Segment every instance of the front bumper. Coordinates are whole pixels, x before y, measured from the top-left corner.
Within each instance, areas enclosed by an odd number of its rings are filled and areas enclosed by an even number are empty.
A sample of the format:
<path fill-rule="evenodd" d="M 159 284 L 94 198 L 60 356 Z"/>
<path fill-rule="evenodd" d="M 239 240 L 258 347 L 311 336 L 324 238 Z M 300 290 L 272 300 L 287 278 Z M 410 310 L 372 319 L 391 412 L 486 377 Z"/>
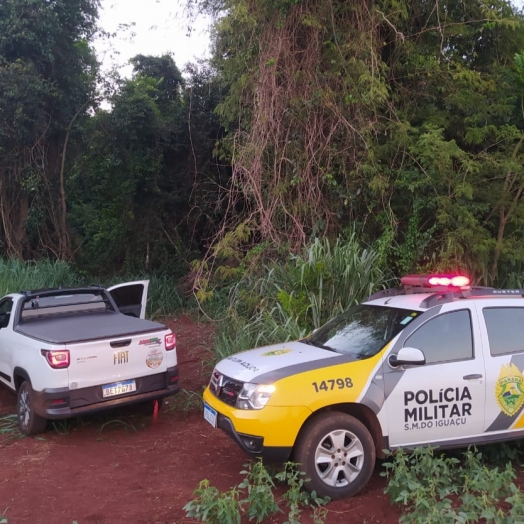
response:
<path fill-rule="evenodd" d="M 217 426 L 221 429 L 241 447 L 246 453 L 255 458 L 262 458 L 264 462 L 271 463 L 282 463 L 288 460 L 292 451 L 292 447 L 276 446 L 264 446 L 264 437 L 256 436 L 237 432 L 231 420 L 218 412 L 217 419 Z"/>
<path fill-rule="evenodd" d="M 253 457 L 259 457 L 268 462 L 285 462 L 290 458 L 293 447 L 301 427 L 311 413 L 308 409 L 302 406 L 283 407 L 267 406 L 260 410 L 243 410 L 235 408 L 221 401 L 206 388 L 203 396 L 204 402 L 217 412 L 217 427 L 222 430 L 231 438 L 247 453 Z"/>
<path fill-rule="evenodd" d="M 34 390 L 35 412 L 46 419 L 64 419 L 84 414 L 96 412 L 145 401 L 159 399 L 176 393 L 180 390 L 179 383 L 178 365 L 162 373 L 138 378 L 135 379 L 137 388 L 135 392 L 108 399 L 103 399 L 101 385 L 75 390 L 64 388 L 46 389 L 39 392 Z"/>

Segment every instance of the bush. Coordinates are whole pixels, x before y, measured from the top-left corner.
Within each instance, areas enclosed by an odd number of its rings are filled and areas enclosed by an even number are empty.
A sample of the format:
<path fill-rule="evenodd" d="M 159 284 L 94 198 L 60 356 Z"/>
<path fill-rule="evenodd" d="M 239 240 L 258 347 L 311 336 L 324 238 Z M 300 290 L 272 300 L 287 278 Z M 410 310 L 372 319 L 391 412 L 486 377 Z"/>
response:
<path fill-rule="evenodd" d="M 260 523 L 275 513 L 282 512 L 274 493 L 276 479 L 285 484 L 287 488 L 280 501 L 288 507 L 288 519 L 287 524 L 299 524 L 302 508 L 309 508 L 313 510 L 311 517 L 315 524 L 320 524 L 324 522 L 326 517 L 326 511 L 321 507 L 330 500 L 317 497 L 315 493 L 309 493 L 303 490 L 305 480 L 302 473 L 298 471 L 293 463 L 286 463 L 284 470 L 272 477 L 263 464 L 261 460 L 252 463 L 245 463 L 246 469 L 240 472 L 244 475 L 243 481 L 228 491 L 222 493 L 215 487 L 210 485 L 208 480 L 202 480 L 194 493 L 196 498 L 186 504 L 184 508 L 188 517 L 210 524 L 240 524 L 242 514 L 246 514 L 250 520 Z"/>
<path fill-rule="evenodd" d="M 274 343 L 300 339 L 335 315 L 364 299 L 385 282 L 385 278 L 380 266 L 378 251 L 361 247 L 354 233 L 346 240 L 339 238 L 333 245 L 326 239 L 317 239 L 299 255 L 290 255 L 284 263 L 265 265 L 263 273 L 258 266 L 255 274 L 249 272 L 230 289 L 227 310 L 221 319 L 217 319 L 216 353 L 219 358 L 251 348 Z"/>
<path fill-rule="evenodd" d="M 462 461 L 455 457 L 436 453 L 435 449 L 430 447 L 418 447 L 410 455 L 401 449 L 392 454 L 391 461 L 385 464 L 386 472 L 382 474 L 388 477 L 388 485 L 385 490 L 392 502 L 404 505 L 404 514 L 399 521 L 409 524 L 443 524 L 477 522 L 481 519 L 494 524 L 513 524 L 524 521 L 524 495 L 513 481 L 516 477 L 515 471 L 509 462 L 502 468 L 492 467 L 484 463 L 481 453 L 474 449 L 470 449 L 462 454 Z"/>

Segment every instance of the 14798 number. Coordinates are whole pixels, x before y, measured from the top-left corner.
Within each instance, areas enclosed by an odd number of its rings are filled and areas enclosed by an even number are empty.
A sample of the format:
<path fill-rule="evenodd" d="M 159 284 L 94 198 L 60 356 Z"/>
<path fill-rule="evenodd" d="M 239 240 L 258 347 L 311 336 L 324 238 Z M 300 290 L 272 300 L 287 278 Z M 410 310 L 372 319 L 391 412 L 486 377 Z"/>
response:
<path fill-rule="evenodd" d="M 347 377 L 343 378 L 324 380 L 319 383 L 315 382 L 311 383 L 315 389 L 315 392 L 318 393 L 321 391 L 328 391 L 336 389 L 352 388 L 353 384 L 351 378 Z"/>

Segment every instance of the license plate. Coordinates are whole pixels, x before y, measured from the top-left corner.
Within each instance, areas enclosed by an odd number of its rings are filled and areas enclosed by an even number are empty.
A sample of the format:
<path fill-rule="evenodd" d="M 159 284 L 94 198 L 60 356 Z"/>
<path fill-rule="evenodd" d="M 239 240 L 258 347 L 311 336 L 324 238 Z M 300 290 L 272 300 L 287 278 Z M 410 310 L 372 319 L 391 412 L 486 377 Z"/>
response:
<path fill-rule="evenodd" d="M 216 428 L 217 426 L 217 411 L 210 406 L 208 404 L 204 403 L 204 408 L 203 415 L 205 420 L 209 422 L 212 426 Z"/>
<path fill-rule="evenodd" d="M 127 381 L 118 382 L 106 385 L 103 386 L 103 398 L 105 398 L 119 395 L 136 391 L 136 383 L 134 379 L 126 380 Z"/>

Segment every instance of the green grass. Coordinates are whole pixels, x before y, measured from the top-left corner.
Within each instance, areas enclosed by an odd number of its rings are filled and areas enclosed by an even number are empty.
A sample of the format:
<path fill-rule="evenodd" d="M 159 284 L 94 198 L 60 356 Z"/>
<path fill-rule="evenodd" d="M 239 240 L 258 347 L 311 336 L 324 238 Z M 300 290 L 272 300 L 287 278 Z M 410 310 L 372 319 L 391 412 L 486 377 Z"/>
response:
<path fill-rule="evenodd" d="M 107 287 L 121 283 L 139 280 L 149 280 L 148 305 L 147 315 L 149 319 L 176 314 L 184 307 L 184 301 L 177 289 L 177 281 L 172 277 L 166 274 L 158 276 L 145 274 L 118 276 L 101 281 L 93 276 L 80 275 L 70 266 L 64 262 L 48 260 L 43 260 L 36 262 L 22 262 L 16 259 L 0 260 L 0 296 L 27 290 L 88 285 L 96 283 Z"/>
<path fill-rule="evenodd" d="M 0 441 L 4 441 L 14 439 L 22 438 L 25 436 L 18 430 L 18 422 L 16 414 L 9 414 L 0 416 Z"/>
<path fill-rule="evenodd" d="M 301 338 L 322 325 L 332 317 L 364 299 L 385 283 L 385 274 L 381 269 L 379 252 L 375 249 L 362 247 L 354 233 L 347 238 L 340 238 L 332 243 L 325 239 L 316 239 L 299 254 L 290 256 L 283 262 L 256 268 L 256 274 L 248 273 L 230 289 L 227 308 L 222 311 L 221 318 L 217 319 L 218 328 L 215 345 L 216 357 L 220 359 L 237 352 L 259 346 Z"/>
<path fill-rule="evenodd" d="M 524 494 L 515 481 L 517 473 L 511 462 L 498 461 L 497 467 L 484 457 L 482 453 L 474 448 L 452 454 L 448 454 L 431 447 L 416 447 L 410 454 L 399 448 L 384 465 L 387 470 L 381 474 L 387 477 L 388 483 L 385 491 L 390 497 L 391 503 L 402 506 L 403 514 L 400 521 L 406 524 L 416 524 L 424 522 L 435 524 L 478 522 L 489 522 L 495 524 L 515 524 L 523 522 L 524 508 Z"/>
<path fill-rule="evenodd" d="M 81 284 L 81 279 L 68 264 L 58 261 L 44 260 L 37 262 L 22 262 L 16 259 L 4 260 L 0 259 L 0 273 L 2 277 L 0 280 L 0 296 L 10 293 L 14 293 L 25 290 L 75 286 Z"/>
<path fill-rule="evenodd" d="M 201 413 L 203 408 L 202 391 L 198 392 L 193 390 L 181 389 L 178 394 L 172 396 L 167 399 L 167 403 L 162 412 L 164 414 L 175 412 L 182 412 L 186 418 L 192 413 Z"/>

